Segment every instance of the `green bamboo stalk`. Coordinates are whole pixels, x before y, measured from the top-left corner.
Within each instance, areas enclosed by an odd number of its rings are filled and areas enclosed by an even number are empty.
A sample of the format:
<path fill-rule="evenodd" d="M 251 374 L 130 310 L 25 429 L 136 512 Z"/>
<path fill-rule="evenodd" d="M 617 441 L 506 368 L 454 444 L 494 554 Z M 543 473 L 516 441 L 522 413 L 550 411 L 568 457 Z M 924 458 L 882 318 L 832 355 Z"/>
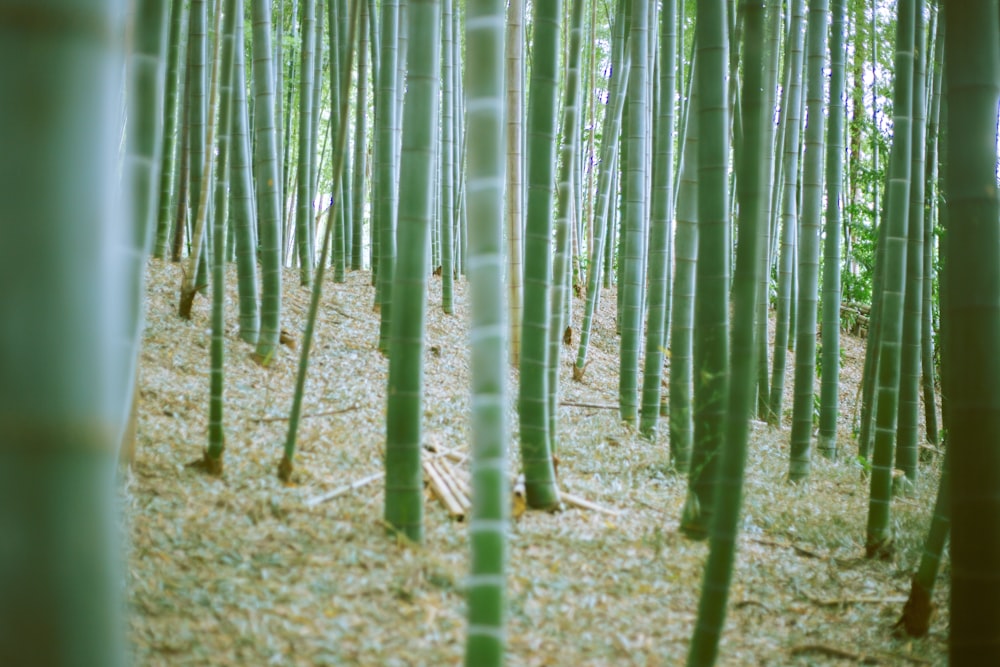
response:
<path fill-rule="evenodd" d="M 949 447 L 945 452 L 938 491 L 929 528 L 925 541 L 918 568 L 911 581 L 911 589 L 899 620 L 895 625 L 912 637 L 923 637 L 928 633 L 935 610 L 932 599 L 943 557 L 944 549 L 950 530 L 951 478 L 950 467 L 951 451 Z"/>
<path fill-rule="evenodd" d="M 767 4 L 767 34 L 766 75 L 764 81 L 764 107 L 770 114 L 765 123 L 763 145 L 764 154 L 763 167 L 767 191 L 762 201 L 764 222 L 759 228 L 763 243 L 759 258 L 761 265 L 758 275 L 757 313 L 755 325 L 757 329 L 757 381 L 755 413 L 758 419 L 765 420 L 769 413 L 770 391 L 768 354 L 770 283 L 772 260 L 771 247 L 774 239 L 772 221 L 776 219 L 777 187 L 782 180 L 776 176 L 781 173 L 780 162 L 775 153 L 780 144 L 776 142 L 778 134 L 774 118 L 778 112 L 776 103 L 782 40 L 782 3 L 772 1 Z"/>
<path fill-rule="evenodd" d="M 353 163 L 352 205 L 353 203 L 350 265 L 352 270 L 361 270 L 363 266 L 363 238 L 364 206 L 366 199 L 366 182 L 368 139 L 368 59 L 367 55 L 369 27 L 367 0 L 361 6 L 357 76 L 354 156 Z"/>
<path fill-rule="evenodd" d="M 903 310 L 907 246 L 907 233 L 912 145 L 911 126 L 915 15 L 923 6 L 922 0 L 900 0 L 898 12 L 896 60 L 894 90 L 894 137 L 890 158 L 886 222 L 880 241 L 886 244 L 884 283 L 882 294 L 882 314 L 874 452 L 872 458 L 871 491 L 866 532 L 866 556 L 871 557 L 890 558 L 893 552 L 893 539 L 890 518 L 893 452 L 897 426 Z"/>
<path fill-rule="evenodd" d="M 257 244 L 256 240 L 257 214 L 253 199 L 253 183 L 250 159 L 250 142 L 247 112 L 244 21 L 242 12 L 235 28 L 234 59 L 231 88 L 233 92 L 231 131 L 232 138 L 231 142 L 230 179 L 232 194 L 230 225 L 235 231 L 238 287 L 239 329 L 240 338 L 247 343 L 256 344 L 260 328 L 257 279 Z"/>
<path fill-rule="evenodd" d="M 473 505 L 469 528 L 471 556 L 470 575 L 466 582 L 468 617 L 465 663 L 468 667 L 497 667 L 504 663 L 506 590 L 504 576 L 507 557 L 508 490 L 506 453 L 509 435 L 507 416 L 507 353 L 503 241 L 504 217 L 504 174 L 506 151 L 504 136 L 504 0 L 473 0 L 468 2 L 465 23 L 468 83 L 465 88 L 469 147 L 467 172 L 469 217 L 469 280 L 471 291 Z"/>
<path fill-rule="evenodd" d="M 698 245 L 696 274 L 695 329 L 698 333 L 693 346 L 694 366 L 699 372 L 694 378 L 694 443 L 689 479 L 689 491 L 681 522 L 681 530 L 692 539 L 705 539 L 711 526 L 720 452 L 725 438 L 729 387 L 729 255 L 731 248 L 728 183 L 729 138 L 731 125 L 726 82 L 729 70 L 725 4 L 720 0 L 699 0 L 699 21 L 696 26 L 699 131 L 698 182 Z"/>
<path fill-rule="evenodd" d="M 314 124 L 319 120 L 313 118 L 314 73 L 313 60 L 317 46 L 315 40 L 315 0 L 302 0 L 301 17 L 301 60 L 298 104 L 299 110 L 297 179 L 295 231 L 300 273 L 300 285 L 309 286 L 315 253 L 313 233 L 313 209 L 312 172 L 316 146 L 312 140 Z"/>
<path fill-rule="evenodd" d="M 524 211 L 524 195 L 523 188 L 524 156 L 522 150 L 522 139 L 524 100 L 523 79 L 524 39 L 524 0 L 509 0 L 507 9 L 506 44 L 506 58 L 507 168 L 506 172 L 507 240 L 509 293 L 510 363 L 517 367 L 520 362 L 522 306 L 522 274 Z"/>
<path fill-rule="evenodd" d="M 381 7 L 379 85 L 376 101 L 375 138 L 375 178 L 373 186 L 373 237 L 378 233 L 378 274 L 376 304 L 380 311 L 380 325 L 378 347 L 383 354 L 388 354 L 392 315 L 392 290 L 394 266 L 396 259 L 396 226 L 397 204 L 395 185 L 396 176 L 399 172 L 396 159 L 395 138 L 397 123 L 396 93 L 398 69 L 396 65 L 397 59 L 399 14 L 397 0 L 383 0 Z"/>
<path fill-rule="evenodd" d="M 693 367 L 693 322 L 695 302 L 695 281 L 698 241 L 697 208 L 699 132 L 697 107 L 698 102 L 696 80 L 693 75 L 689 80 L 683 148 L 678 171 L 679 181 L 676 214 L 675 268 L 670 333 L 671 368 L 669 390 L 669 437 L 671 462 L 677 473 L 689 474 L 693 437 L 692 385 Z M 697 64 L 696 59 L 692 57 L 692 74 Z"/>
<path fill-rule="evenodd" d="M 569 284 L 571 227 L 574 223 L 572 172 L 576 159 L 578 139 L 579 110 L 577 90 L 579 86 L 579 68 L 582 34 L 583 0 L 572 0 L 569 30 L 569 58 L 567 62 L 567 79 L 565 84 L 561 134 L 564 138 L 558 153 L 557 196 L 555 218 L 555 241 L 548 335 L 548 429 L 551 448 L 555 451 L 558 440 L 557 426 L 558 422 L 559 369 L 565 324 L 572 321 L 565 313 L 571 294 Z"/>
<path fill-rule="evenodd" d="M 1000 375 L 995 348 L 1000 336 L 1000 264 L 996 260 L 996 249 L 1000 243 L 1000 202 L 997 197 L 995 136 L 1000 98 L 1000 73 L 998 33 L 998 2 L 994 0 L 975 3 L 947 2 L 944 6 L 948 35 L 945 42 L 948 164 L 945 185 L 947 215 L 941 321 L 946 328 L 942 353 L 947 406 L 944 416 L 953 474 L 950 509 L 952 519 L 949 660 L 951 666 L 1000 663 L 1000 582 L 995 575 L 1000 569 L 1000 503 L 1000 447 L 1000 415 L 997 411 Z"/>
<path fill-rule="evenodd" d="M 208 196 L 214 174 L 213 168 L 212 151 L 205 148 L 213 146 L 216 127 L 215 117 L 217 104 L 219 55 L 220 40 L 214 40 L 213 45 L 211 78 L 208 96 L 207 128 L 202 128 L 203 134 L 199 139 L 204 142 L 200 153 L 203 163 L 197 166 L 200 177 L 197 199 L 193 200 L 196 204 L 194 225 L 191 236 L 192 242 L 187 269 L 183 275 L 179 304 L 179 316 L 190 320 L 194 297 L 207 283 L 207 255 L 211 249 L 207 227 L 209 223 L 209 201 Z M 219 34 L 221 26 L 221 15 L 217 11 L 214 23 L 215 34 Z M 197 98 L 194 107 L 198 107 Z"/>
<path fill-rule="evenodd" d="M 440 93 L 441 8 L 438 0 L 408 0 L 406 12 L 409 36 L 406 58 L 407 91 L 403 108 L 403 127 L 400 172 L 398 242 L 406 251 L 399 254 L 394 277 L 392 298 L 396 311 L 392 322 L 387 414 L 386 451 L 385 522 L 401 534 L 419 543 L 422 539 L 423 488 L 420 458 L 421 434 L 425 300 L 428 267 L 426 248 L 428 243 L 433 199 L 432 180 L 434 129 L 438 122 L 438 101 Z"/>
<path fill-rule="evenodd" d="M 587 364 L 587 358 L 593 318 L 602 285 L 602 277 L 606 280 L 610 272 L 605 267 L 605 257 L 611 246 L 612 209 L 617 198 L 618 141 L 631 60 L 626 48 L 628 35 L 625 31 L 629 0 L 618 0 L 612 35 L 611 74 L 608 85 L 608 106 L 604 115 L 598 180 L 596 192 L 595 217 L 593 226 L 596 236 L 588 262 L 587 293 L 581 328 L 579 349 L 573 371 L 573 379 L 582 380 Z"/>
<path fill-rule="evenodd" d="M 647 168 L 646 154 L 648 99 L 648 3 L 644 0 L 631 0 L 632 7 L 629 47 L 632 61 L 627 92 L 629 103 L 628 134 L 622 139 L 628 141 L 628 158 L 624 173 L 623 202 L 627 203 L 622 228 L 622 253 L 619 267 L 622 289 L 620 332 L 619 409 L 621 420 L 633 425 L 638 419 L 638 363 L 642 337 L 647 225 Z"/>
<path fill-rule="evenodd" d="M 328 223 L 324 231 L 319 260 L 317 264 L 310 299 L 310 305 L 303 337 L 292 404 L 289 415 L 289 428 L 286 434 L 283 456 L 278 466 L 278 478 L 286 482 L 290 481 L 294 467 L 294 454 L 311 348 L 326 269 L 329 257 L 334 228 Z M 339 129 L 334 156 L 332 179 L 334 189 L 332 197 L 336 200 L 343 182 L 338 176 L 342 172 L 347 149 L 347 127 L 342 125 Z M 344 118 L 348 112 L 348 94 L 350 82 L 349 77 L 345 77 L 340 81 L 341 89 L 339 114 Z M 351 15 L 349 19 L 349 41 L 353 43 L 357 26 L 358 7 L 364 0 L 355 0 L 351 6 Z M 352 67 L 353 50 L 348 49 L 346 55 L 347 68 Z"/>
<path fill-rule="evenodd" d="M 555 140 L 561 0 L 533 5 L 534 32 L 527 132 L 529 138 L 527 174 L 528 190 L 525 242 L 524 305 L 518 410 L 520 421 L 520 441 L 528 507 L 548 510 L 560 503 L 552 464 L 548 412 L 548 340 L 550 285 L 552 278 L 552 255 L 551 251 Z"/>
<path fill-rule="evenodd" d="M 220 2 L 220 10 L 225 15 L 221 33 L 217 33 L 217 43 L 222 41 L 220 68 L 221 90 L 218 120 L 218 137 L 214 211 L 213 222 L 211 276 L 212 295 L 210 361 L 210 379 L 208 433 L 208 445 L 204 453 L 203 464 L 207 471 L 216 475 L 222 475 L 225 442 L 224 417 L 225 295 L 225 228 L 228 216 L 229 190 L 229 158 L 231 151 L 232 87 L 235 51 L 237 17 L 242 24 L 242 15 L 236 0 L 226 0 L 224 7 Z"/>
<path fill-rule="evenodd" d="M 442 277 L 442 309 L 447 314 L 453 314 L 454 252 L 453 234 L 457 231 L 455 223 L 455 177 L 455 143 L 454 139 L 455 111 L 453 78 L 454 56 L 453 41 L 452 0 L 442 0 L 442 39 L 441 86 L 440 165 L 438 173 L 440 177 L 440 236 Z"/>
<path fill-rule="evenodd" d="M 765 245 L 757 227 L 768 224 L 762 202 L 766 194 L 763 164 L 764 144 L 764 121 L 768 121 L 763 90 L 764 52 L 764 0 L 742 0 L 745 33 L 744 78 L 742 95 L 743 139 L 737 170 L 738 204 L 741 212 L 733 294 L 734 308 L 734 325 L 731 330 L 731 358 L 725 445 L 720 452 L 719 476 L 715 499 L 715 513 L 711 527 L 710 551 L 705 568 L 697 619 L 688 658 L 688 665 L 713 665 L 716 661 L 725 621 L 742 501 L 742 492 L 749 426 L 756 386 L 755 319 L 759 283 L 757 276 L 761 267 L 759 256 Z M 723 37 L 722 50 L 728 46 Z M 718 157 L 728 158 L 728 151 Z"/>
<path fill-rule="evenodd" d="M 802 72 L 805 35 L 805 0 L 793 0 L 789 33 L 789 65 L 786 71 L 786 96 L 783 92 L 781 125 L 783 140 L 783 182 L 781 209 L 781 244 L 779 262 L 779 279 L 769 407 L 767 418 L 768 424 L 777 425 L 781 423 L 783 410 L 785 375 L 791 317 L 793 288 L 794 249 L 796 244 L 798 217 L 798 201 L 797 197 L 799 169 L 802 95 Z"/>
<path fill-rule="evenodd" d="M 926 152 L 926 95 L 924 19 L 922 11 L 915 17 L 914 42 L 914 90 L 912 98 L 912 146 L 906 260 L 906 282 L 904 302 L 898 417 L 895 468 L 903 470 L 905 477 L 900 482 L 900 490 L 911 490 L 917 482 L 918 468 L 918 418 L 920 394 L 922 311 L 924 296 L 923 268 L 924 264 L 924 164 Z"/>
<path fill-rule="evenodd" d="M 826 184 L 826 208 L 822 289 L 822 361 L 819 434 L 817 443 L 820 453 L 830 459 L 837 455 L 837 422 L 839 410 L 840 339 L 841 269 L 841 235 L 843 188 L 843 171 L 845 106 L 844 101 L 845 83 L 844 42 L 846 26 L 846 0 L 833 0 L 831 7 L 832 23 L 830 44 L 831 64 L 829 119 L 827 141 Z"/>
<path fill-rule="evenodd" d="M 944 35 L 943 14 L 938 10 L 939 19 L 935 39 L 933 62 L 931 107 L 928 116 L 925 198 L 924 207 L 925 216 L 924 227 L 924 277 L 921 346 L 923 398 L 927 441 L 933 445 L 939 444 L 939 439 L 935 392 L 935 379 L 932 293 L 935 274 L 933 259 L 935 230 L 934 226 L 938 212 L 938 151 L 944 45 Z"/>
<path fill-rule="evenodd" d="M 259 228 L 262 290 L 260 330 L 254 356 L 264 366 L 269 365 L 278 348 L 280 331 L 281 294 L 281 248 L 282 210 L 278 144 L 278 130 L 275 123 L 275 88 L 272 62 L 271 27 L 271 9 L 268 0 L 253 0 L 253 46 L 254 112 L 256 196 Z"/>
<path fill-rule="evenodd" d="M 206 0 L 191 0 L 188 45 L 189 70 L 188 107 L 189 120 L 188 137 L 188 188 L 191 213 L 190 225 L 189 254 L 194 255 L 197 261 L 191 264 L 198 273 L 190 273 L 194 292 L 201 291 L 208 283 L 206 255 L 209 251 L 204 225 L 199 233 L 197 229 L 197 216 L 203 196 L 202 191 L 210 187 L 210 180 L 205 176 L 206 164 L 206 146 L 210 145 L 206 138 L 207 110 L 207 88 L 209 84 L 206 69 L 209 65 L 207 58 L 208 4 Z"/>
<path fill-rule="evenodd" d="M 167 63 L 163 125 L 163 144 L 161 154 L 159 193 L 159 208 L 156 226 L 156 235 L 153 253 L 155 257 L 162 259 L 166 258 L 169 247 L 173 190 L 174 186 L 176 152 L 180 149 L 176 138 L 179 116 L 178 93 L 182 86 L 179 74 L 183 67 L 181 56 L 185 19 L 187 15 L 184 0 L 171 0 L 167 55 Z"/>
<path fill-rule="evenodd" d="M 796 336 L 793 410 L 790 452 L 789 481 L 798 482 L 808 478 L 811 468 L 811 442 L 813 426 L 819 255 L 819 241 L 822 213 L 825 118 L 824 99 L 824 71 L 827 49 L 828 0 L 809 0 L 807 27 L 808 55 L 806 65 L 807 73 L 805 151 L 803 159 L 800 230 L 798 250 L 798 297 L 796 307 L 795 332 Z M 839 365 L 839 346 L 836 350 Z"/>
<path fill-rule="evenodd" d="M 647 438 L 655 438 L 660 412 L 662 371 L 669 306 L 668 292 L 670 260 L 669 255 L 670 226 L 674 216 L 671 207 L 673 196 L 673 147 L 676 52 L 676 0 L 665 0 L 661 8 L 659 84 L 657 122 L 654 128 L 655 156 L 650 229 L 649 270 L 650 293 L 639 431 Z"/>

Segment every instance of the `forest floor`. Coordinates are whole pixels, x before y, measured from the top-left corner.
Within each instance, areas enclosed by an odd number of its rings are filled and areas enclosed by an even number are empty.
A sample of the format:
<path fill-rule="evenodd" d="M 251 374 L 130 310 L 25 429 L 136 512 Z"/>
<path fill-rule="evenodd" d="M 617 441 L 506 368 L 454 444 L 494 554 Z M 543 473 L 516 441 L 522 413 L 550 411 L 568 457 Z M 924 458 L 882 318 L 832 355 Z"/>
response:
<path fill-rule="evenodd" d="M 378 480 L 329 501 L 311 505 L 308 500 L 382 471 L 387 361 L 376 349 L 378 327 L 369 272 L 349 273 L 346 284 L 326 283 L 310 364 L 292 484 L 277 479 L 299 353 L 284 346 L 266 371 L 251 359 L 252 347 L 238 339 L 235 268 L 228 267 L 224 477 L 209 477 L 186 465 L 200 458 L 207 441 L 210 324 L 208 299 L 198 298 L 190 322 L 175 316 L 181 267 L 153 260 L 148 271 L 147 326 L 142 350 L 136 456 L 121 490 L 127 523 L 130 639 L 137 665 L 455 665 L 462 661 L 465 629 L 463 582 L 468 570 L 467 526 L 450 518 L 437 499 L 425 498 L 425 542 L 419 547 L 390 538 L 382 521 L 383 486 Z M 687 481 L 670 470 L 666 429 L 651 443 L 621 422 L 615 409 L 563 405 L 558 414 L 561 488 L 619 513 L 615 515 L 569 507 L 557 513 L 525 512 L 510 524 L 508 664 L 518 666 L 683 665 L 693 628 L 708 544 L 688 540 L 677 530 Z M 864 350 L 863 341 L 845 336 L 839 459 L 830 462 L 815 454 L 808 484 L 787 484 L 789 428 L 752 424 L 741 533 L 719 663 L 725 665 L 946 664 L 948 561 L 934 597 L 939 610 L 926 639 L 893 638 L 931 515 L 941 458 L 925 465 L 915 493 L 892 501 L 897 553 L 893 562 L 865 560 L 863 550 L 869 488 L 856 459 L 851 424 Z M 442 314 L 439 277 L 431 281 L 426 332 L 424 442 L 467 452 L 469 429 L 468 296 L 464 282 L 456 285 L 455 315 Z M 618 368 L 614 290 L 605 290 L 594 325 L 589 366 L 582 383 L 569 378 L 577 346 L 564 346 L 560 365 L 562 402 L 615 407 Z M 300 344 L 310 292 L 298 285 L 297 271 L 284 272 L 283 325 Z M 790 412 L 793 362 L 789 357 L 785 407 Z M 574 300 L 574 332 L 578 332 L 581 302 Z M 518 373 L 511 371 L 512 417 Z M 517 448 L 512 442 L 509 460 L 516 466 Z"/>

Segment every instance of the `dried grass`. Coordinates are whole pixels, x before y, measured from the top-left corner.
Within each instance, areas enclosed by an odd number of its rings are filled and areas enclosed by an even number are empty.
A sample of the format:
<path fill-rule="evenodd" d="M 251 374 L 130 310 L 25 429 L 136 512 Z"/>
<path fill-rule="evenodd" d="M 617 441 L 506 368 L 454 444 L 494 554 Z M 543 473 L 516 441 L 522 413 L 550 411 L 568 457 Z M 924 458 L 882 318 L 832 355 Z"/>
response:
<path fill-rule="evenodd" d="M 258 366 L 237 336 L 235 274 L 228 266 L 226 393 L 227 446 L 224 478 L 206 477 L 184 465 L 200 457 L 206 442 L 209 325 L 207 300 L 196 301 L 192 322 L 175 317 L 179 267 L 154 261 L 149 267 L 148 322 L 143 350 L 137 456 L 123 487 L 129 535 L 128 574 L 130 633 L 137 665 L 439 665 L 460 663 L 464 639 L 463 579 L 467 570 L 466 526 L 449 520 L 440 502 L 426 503 L 424 546 L 404 545 L 389 537 L 381 521 L 383 497 L 379 480 L 312 508 L 306 500 L 382 470 L 387 361 L 375 350 L 378 322 L 368 273 L 351 273 L 345 285 L 327 285 L 302 409 L 306 415 L 353 407 L 339 414 L 302 420 L 293 485 L 276 478 L 298 356 L 284 347 L 268 371 Z M 676 531 L 686 483 L 670 471 L 665 433 L 649 443 L 620 422 L 614 410 L 564 405 L 559 411 L 560 482 L 566 490 L 621 512 L 618 517 L 573 508 L 556 514 L 527 512 L 510 527 L 508 662 L 513 665 L 681 665 L 692 632 L 707 545 L 689 542 Z M 849 423 L 863 346 L 847 338 L 841 461 L 816 460 L 811 481 L 802 487 L 785 484 L 788 429 L 752 428 L 742 531 L 720 661 L 724 665 L 945 664 L 948 580 L 942 580 L 934 599 L 942 610 L 927 639 L 892 639 L 930 514 L 938 474 L 934 463 L 914 495 L 893 502 L 900 555 L 892 565 L 862 559 L 868 489 L 850 453 Z M 469 364 L 466 345 L 467 297 L 464 283 L 456 284 L 456 315 L 441 314 L 439 279 L 431 283 L 427 323 L 424 431 L 426 443 L 467 451 Z M 562 350 L 562 397 L 566 402 L 614 406 L 617 393 L 617 342 L 614 333 L 614 294 L 608 291 L 595 321 L 589 365 L 582 383 L 568 377 L 576 347 Z M 309 295 L 291 270 L 285 274 L 283 325 L 300 340 Z"/>

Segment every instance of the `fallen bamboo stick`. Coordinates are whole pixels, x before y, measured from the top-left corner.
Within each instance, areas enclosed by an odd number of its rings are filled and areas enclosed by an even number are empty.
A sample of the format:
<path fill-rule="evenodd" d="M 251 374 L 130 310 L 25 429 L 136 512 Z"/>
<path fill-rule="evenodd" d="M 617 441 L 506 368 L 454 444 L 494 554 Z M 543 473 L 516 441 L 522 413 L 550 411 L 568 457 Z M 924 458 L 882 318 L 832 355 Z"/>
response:
<path fill-rule="evenodd" d="M 458 500 L 452 495 L 451 491 L 442 479 L 437 469 L 433 466 L 429 460 L 423 461 L 423 468 L 429 479 L 432 491 L 441 501 L 444 505 L 450 516 L 459 521 L 463 521 L 465 517 L 465 512 Z"/>
<path fill-rule="evenodd" d="M 326 493 L 306 500 L 304 504 L 308 509 L 322 503 L 333 499 L 337 497 L 358 489 L 368 484 L 383 478 L 385 474 L 384 472 L 378 472 L 335 489 Z"/>
<path fill-rule="evenodd" d="M 589 510 L 613 516 L 618 516 L 621 514 L 619 511 L 604 507 L 586 499 L 560 490 L 560 497 L 568 504 L 575 507 Z"/>
<path fill-rule="evenodd" d="M 473 496 L 473 492 L 471 486 L 470 477 L 468 471 L 461 469 L 457 469 L 450 465 L 446 458 L 439 459 L 439 464 L 443 466 L 457 486 L 460 492 L 469 499 L 469 506 L 471 510 L 471 500 Z"/>
<path fill-rule="evenodd" d="M 598 404 L 580 402 L 564 401 L 559 404 L 562 407 L 572 407 L 596 409 L 609 410 L 618 410 L 620 406 L 616 405 Z"/>
<path fill-rule="evenodd" d="M 457 481 L 454 477 L 450 468 L 442 465 L 445 461 L 441 458 L 428 461 L 428 466 L 434 468 L 440 478 L 448 488 L 452 495 L 466 513 L 471 509 L 471 501 L 468 495 L 464 493 Z"/>

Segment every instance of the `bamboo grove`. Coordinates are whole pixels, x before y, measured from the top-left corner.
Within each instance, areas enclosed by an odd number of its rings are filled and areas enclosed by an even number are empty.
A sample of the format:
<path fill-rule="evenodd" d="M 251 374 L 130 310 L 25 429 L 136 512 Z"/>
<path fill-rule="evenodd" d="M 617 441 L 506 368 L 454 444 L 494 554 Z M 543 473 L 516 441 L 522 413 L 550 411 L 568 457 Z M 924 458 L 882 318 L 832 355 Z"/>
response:
<path fill-rule="evenodd" d="M 423 540 L 422 431 L 426 296 L 429 280 L 441 280 L 444 312 L 454 310 L 454 281 L 469 281 L 472 486 L 466 665 L 504 662 L 509 476 L 521 473 L 530 509 L 557 510 L 561 349 L 575 341 L 572 379 L 584 380 L 596 304 L 612 297 L 618 308 L 620 420 L 635 427 L 689 485 L 680 523 L 684 536 L 710 542 L 688 664 L 709 666 L 719 657 L 739 527 L 749 426 L 756 419 L 786 443 L 788 477 L 772 483 L 807 484 L 813 467 L 833 458 L 855 459 L 870 483 L 865 556 L 894 558 L 892 501 L 922 484 L 922 451 L 945 452 L 937 504 L 929 509 L 927 546 L 899 625 L 915 636 L 926 633 L 945 541 L 952 537 L 950 656 L 955 665 L 1000 663 L 1000 367 L 1000 279 L 996 131 L 1000 98 L 1000 10 L 997 0 L 534 0 L 218 0 L 52 1 L 0 3 L 0 97 L 32 102 L 0 105 L 0 266 L 7 277 L 0 301 L 15 318 L 3 327 L 0 492 L 5 528 L 28 547 L 0 552 L 0 663 L 123 665 L 118 606 L 119 568 L 111 498 L 119 443 L 128 440 L 142 327 L 143 267 L 148 256 L 185 263 L 177 311 L 186 318 L 199 295 L 211 300 L 211 399 L 202 470 L 224 475 L 226 316 L 238 318 L 240 339 L 265 369 L 299 333 L 282 329 L 282 270 L 291 268 L 312 299 L 298 354 L 298 384 L 276 474 L 290 481 L 315 317 L 348 272 L 368 271 L 381 330 L 369 348 L 387 359 L 384 520 L 392 533 Z M 866 359 L 856 418 L 847 420 L 838 380 L 844 313 L 867 320 Z M 82 531 L 106 536 L 65 571 L 35 555 L 40 548 L 72 549 Z M 238 267 L 238 314 L 224 312 L 225 263 Z M 69 605 L 87 627 L 75 627 L 53 611 Z M 784 405 L 787 366 L 794 368 L 791 405 Z"/>

